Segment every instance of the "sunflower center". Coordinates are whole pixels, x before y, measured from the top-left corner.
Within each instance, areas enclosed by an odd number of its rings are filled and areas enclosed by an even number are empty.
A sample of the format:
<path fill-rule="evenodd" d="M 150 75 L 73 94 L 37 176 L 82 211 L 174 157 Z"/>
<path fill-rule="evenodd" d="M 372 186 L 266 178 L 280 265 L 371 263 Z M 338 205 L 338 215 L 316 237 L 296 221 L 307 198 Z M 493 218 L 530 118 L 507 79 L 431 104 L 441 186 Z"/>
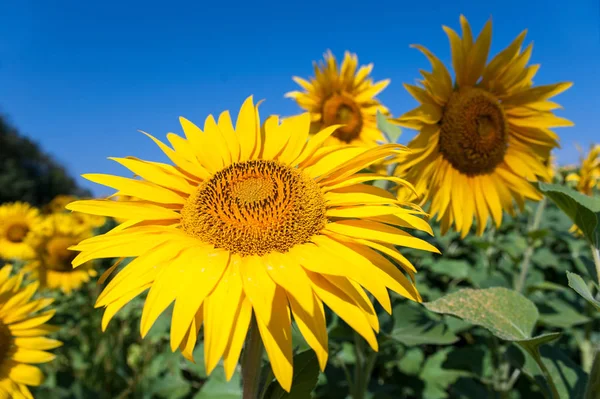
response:
<path fill-rule="evenodd" d="M 15 243 L 19 243 L 23 241 L 27 235 L 29 231 L 29 227 L 27 225 L 20 223 L 16 223 L 9 226 L 6 233 L 7 239 L 11 242 Z"/>
<path fill-rule="evenodd" d="M 508 130 L 505 115 L 498 100 L 488 92 L 480 89 L 467 87 L 454 92 L 451 96 L 445 108 L 441 122 L 441 130 L 439 142 L 440 152 L 452 165 L 456 169 L 470 176 L 491 173 L 504 158 L 508 143 Z"/>
<path fill-rule="evenodd" d="M 349 143 L 360 135 L 363 123 L 359 107 L 352 99 L 342 94 L 334 94 L 325 101 L 323 105 L 322 115 L 323 123 L 327 126 L 338 124 L 344 124 L 345 126 L 341 127 L 334 132 L 333 136 L 344 142 Z"/>
<path fill-rule="evenodd" d="M 77 252 L 69 250 L 68 247 L 75 244 L 74 240 L 72 238 L 63 236 L 55 236 L 49 240 L 45 246 L 44 261 L 45 259 L 45 267 L 52 270 L 67 272 L 68 271 L 73 271 L 71 263 L 73 259 L 77 256 Z"/>
<path fill-rule="evenodd" d="M 317 184 L 299 170 L 271 160 L 253 160 L 234 164 L 214 174 L 212 178 L 199 186 L 196 192 L 189 197 L 181 212 L 181 228 L 188 234 L 215 246 L 243 256 L 256 255 L 260 256 L 275 251 L 284 253 L 295 245 L 307 242 L 324 227 L 326 221 L 326 213 L 325 201 Z"/>
<path fill-rule="evenodd" d="M 12 335 L 9 330 L 7 326 L 0 321 L 0 367 L 4 362 L 8 358 L 9 352 L 12 346 Z"/>

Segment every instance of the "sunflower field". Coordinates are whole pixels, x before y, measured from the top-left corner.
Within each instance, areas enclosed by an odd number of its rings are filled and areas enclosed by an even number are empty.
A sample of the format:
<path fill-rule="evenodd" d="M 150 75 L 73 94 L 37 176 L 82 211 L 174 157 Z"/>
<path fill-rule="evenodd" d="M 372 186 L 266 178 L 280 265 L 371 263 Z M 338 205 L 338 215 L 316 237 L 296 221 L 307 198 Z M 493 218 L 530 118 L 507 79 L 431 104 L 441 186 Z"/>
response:
<path fill-rule="evenodd" d="M 390 83 L 371 79 L 373 64 L 361 65 L 356 54 L 346 52 L 339 61 L 330 51 L 314 67 L 314 77 L 292 77 L 299 90 L 284 94 L 300 107 L 297 116 L 262 115 L 256 98 L 240 99 L 241 108 L 193 122 L 180 117 L 182 134 L 168 133 L 165 139 L 142 132 L 169 158 L 169 164 L 136 157 L 142 154 L 110 159 L 124 167 L 124 176 L 93 173 L 82 177 L 114 191 L 109 197 L 97 198 L 78 188 L 68 174 L 2 122 L 0 178 L 0 398 L 344 399 L 449 398 L 600 398 L 600 143 L 586 150 L 577 165 L 557 165 L 553 152 L 562 141 L 554 129 L 574 125 L 554 112 L 561 107 L 555 97 L 571 87 L 570 81 L 538 86 L 532 82 L 540 65 L 530 63 L 532 48 L 523 32 L 497 54 L 490 54 L 492 21 L 474 35 L 465 17 L 460 17 L 460 33 L 444 25 L 453 60 L 448 67 L 423 45 L 413 45 L 431 64 L 415 85 L 403 85 L 418 104 L 413 110 L 389 109 L 376 98 Z M 406 146 L 398 143 L 404 128 L 418 132 Z"/>

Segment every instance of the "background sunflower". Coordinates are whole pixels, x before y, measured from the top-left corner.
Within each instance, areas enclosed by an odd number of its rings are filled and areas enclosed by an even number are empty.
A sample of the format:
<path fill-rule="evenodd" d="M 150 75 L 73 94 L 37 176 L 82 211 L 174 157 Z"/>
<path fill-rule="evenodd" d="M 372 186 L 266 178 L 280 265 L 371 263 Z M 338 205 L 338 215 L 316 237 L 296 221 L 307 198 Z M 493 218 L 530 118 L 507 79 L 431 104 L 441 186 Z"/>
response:
<path fill-rule="evenodd" d="M 73 215 L 65 213 L 57 213 L 48 216 L 44 222 L 34 229 L 36 257 L 26 265 L 25 270 L 31 273 L 33 278 L 39 281 L 42 286 L 52 289 L 59 289 L 67 294 L 79 288 L 97 274 L 93 267 L 92 262 L 87 262 L 76 269 L 71 266 L 71 262 L 78 253 L 67 249 L 83 240 L 92 236 L 92 227 L 81 224 Z"/>
<path fill-rule="evenodd" d="M 54 315 L 55 310 L 43 310 L 52 303 L 52 299 L 45 298 L 31 300 L 38 286 L 37 281 L 27 285 L 23 285 L 23 272 L 19 273 L 11 277 L 12 266 L 6 265 L 0 269 L 0 398 L 26 399 L 33 398 L 27 386 L 39 386 L 43 380 L 43 375 L 39 368 L 32 364 L 46 363 L 54 359 L 54 355 L 45 351 L 62 346 L 61 342 L 45 336 L 57 330 L 56 328 L 45 323 Z"/>
<path fill-rule="evenodd" d="M 289 92 L 285 96 L 294 99 L 300 107 L 309 112 L 311 116 L 311 132 L 317 132 L 326 127 L 338 124 L 344 125 L 336 130 L 326 142 L 326 144 L 334 144 L 367 146 L 372 147 L 386 140 L 377 127 L 376 116 L 378 111 L 385 115 L 389 115 L 389 110 L 374 97 L 388 86 L 390 80 L 388 79 L 374 83 L 369 76 L 373 68 L 373 63 L 359 68 L 357 55 L 346 52 L 340 69 L 335 57 L 329 50 L 324 56 L 324 61 L 314 64 L 315 77 L 311 77 L 309 82 L 297 76 L 292 79 L 306 91 L 302 92 L 296 91 Z"/>
<path fill-rule="evenodd" d="M 477 221 L 477 233 L 482 235 L 490 215 L 498 228 L 501 224 L 503 210 L 514 215 L 514 202 L 522 209 L 526 199 L 538 200 L 542 197 L 529 182 L 549 178 L 546 164 L 551 150 L 558 146 L 558 136 L 549 128 L 573 125 L 569 120 L 554 115 L 552 111 L 561 107 L 548 99 L 570 87 L 570 82 L 533 87 L 533 79 L 540 65 L 527 66 L 532 50 L 532 44 L 522 49 L 525 31 L 488 63 L 487 59 L 491 43 L 492 25 L 489 20 L 475 41 L 465 16 L 461 16 L 462 38 L 451 28 L 443 27 L 450 40 L 455 78 L 454 83 L 444 64 L 424 46 L 414 45 L 431 61 L 433 72 L 422 71 L 423 78 L 419 86 L 404 84 L 407 91 L 421 103 L 418 107 L 404 114 L 397 120 L 400 125 L 419 130 L 419 134 L 408 144 L 411 152 L 400 155 L 395 173 L 414 183 L 417 193 L 441 222 L 443 234 L 453 225 L 463 237 L 467 235 L 475 217 Z"/>
<path fill-rule="evenodd" d="M 0 206 L 0 257 L 6 259 L 32 259 L 35 255 L 32 230 L 38 226 L 42 221 L 39 210 L 26 203 L 19 202 L 7 203 Z"/>

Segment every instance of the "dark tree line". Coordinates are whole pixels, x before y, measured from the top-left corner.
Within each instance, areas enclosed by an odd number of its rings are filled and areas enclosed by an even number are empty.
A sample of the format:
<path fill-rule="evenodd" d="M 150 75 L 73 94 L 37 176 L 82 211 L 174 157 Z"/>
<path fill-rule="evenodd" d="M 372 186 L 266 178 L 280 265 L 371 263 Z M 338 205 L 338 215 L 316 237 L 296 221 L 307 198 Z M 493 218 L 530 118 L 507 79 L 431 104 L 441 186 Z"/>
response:
<path fill-rule="evenodd" d="M 62 194 L 81 196 L 89 196 L 89 192 L 80 188 L 66 170 L 41 149 L 38 144 L 21 135 L 15 127 L 11 126 L 4 116 L 0 115 L 0 202 L 25 201 L 37 206 L 45 205 L 57 195 Z"/>

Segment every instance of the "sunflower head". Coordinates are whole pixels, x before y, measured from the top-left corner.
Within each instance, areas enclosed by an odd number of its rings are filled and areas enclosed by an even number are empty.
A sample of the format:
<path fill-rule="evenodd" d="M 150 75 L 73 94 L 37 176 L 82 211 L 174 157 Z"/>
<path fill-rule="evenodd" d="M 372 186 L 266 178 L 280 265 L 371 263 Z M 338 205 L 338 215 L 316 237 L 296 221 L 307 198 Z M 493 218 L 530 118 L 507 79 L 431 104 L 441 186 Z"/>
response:
<path fill-rule="evenodd" d="M 77 197 L 70 195 L 57 195 L 43 208 L 44 212 L 48 214 L 64 212 L 66 211 L 65 206 L 69 203 L 74 201 L 78 199 Z"/>
<path fill-rule="evenodd" d="M 558 136 L 549 128 L 573 125 L 570 121 L 554 115 L 552 111 L 561 107 L 548 99 L 570 87 L 570 82 L 533 87 L 533 79 L 540 65 L 527 65 L 532 51 L 531 44 L 522 50 L 525 32 L 521 33 L 509 46 L 488 62 L 492 31 L 491 21 L 487 22 L 476 40 L 466 19 L 461 15 L 462 37 L 451 28 L 443 27 L 450 40 L 454 81 L 443 62 L 423 46 L 415 45 L 432 63 L 432 72 L 422 71 L 423 78 L 418 85 L 405 84 L 405 89 L 421 103 L 417 108 L 406 113 L 396 120 L 400 125 L 420 130 L 408 146 L 412 151 L 398 155 L 396 174 L 415 184 L 417 195 L 441 221 L 443 234 L 453 226 L 464 237 L 469 233 L 474 217 L 477 221 L 477 233 L 482 235 L 490 215 L 497 226 L 501 226 L 503 210 L 514 214 L 516 204 L 522 209 L 526 199 L 538 200 L 542 197 L 529 182 L 550 179 L 548 164 L 551 149 L 558 147 Z M 399 192 L 399 198 L 407 198 L 411 193 Z"/>
<path fill-rule="evenodd" d="M 34 364 L 44 363 L 53 360 L 55 356 L 45 351 L 61 346 L 61 342 L 45 337 L 50 333 L 56 331 L 55 327 L 45 324 L 54 314 L 55 310 L 43 310 L 52 303 L 52 299 L 32 299 L 38 286 L 37 281 L 26 286 L 22 284 L 24 276 L 23 271 L 11 277 L 12 266 L 7 265 L 0 269 L 0 398 L 33 398 L 27 386 L 39 386 L 43 380 L 43 374 Z"/>
<path fill-rule="evenodd" d="M 36 257 L 24 269 L 31 272 L 35 279 L 39 280 L 42 286 L 52 289 L 58 289 L 68 294 L 79 288 L 92 277 L 97 275 L 90 261 L 74 270 L 71 264 L 77 253 L 68 248 L 93 235 L 89 227 L 81 224 L 74 215 L 66 213 L 57 213 L 50 215 L 33 231 L 36 243 Z"/>
<path fill-rule="evenodd" d="M 0 206 L 0 258 L 11 259 L 20 259 L 24 260 L 31 259 L 35 254 L 34 249 L 32 230 L 38 226 L 42 221 L 39 210 L 23 202 L 16 202 L 14 203 L 7 203 Z"/>
<path fill-rule="evenodd" d="M 590 147 L 590 149 L 586 157 L 581 159 L 580 166 L 578 171 L 569 173 L 565 179 L 569 182 L 574 182 L 577 190 L 582 193 L 589 196 L 593 195 L 594 189 L 596 188 L 600 189 L 600 145 L 597 144 Z"/>
<path fill-rule="evenodd" d="M 400 178 L 358 172 L 372 164 L 405 150 L 400 144 L 388 144 L 373 148 L 322 145 L 340 126 L 332 125 L 310 136 L 311 117 L 308 113 L 282 120 L 272 115 L 261 126 L 258 110 L 251 97 L 243 103 L 234 128 L 228 112 L 222 113 L 217 120 L 209 115 L 202 129 L 181 117 L 185 138 L 171 133 L 167 135 L 171 147 L 149 135 L 175 165 L 145 161 L 134 158 L 113 158 L 141 178 L 133 179 L 101 174 L 84 175 L 87 179 L 111 187 L 121 194 L 136 197 L 125 201 L 99 200 L 79 201 L 68 205 L 68 209 L 124 219 L 123 223 L 106 234 L 84 240 L 72 249 L 82 252 L 72 261 L 75 267 L 97 257 L 135 257 L 108 285 L 97 301 L 97 306 L 106 308 L 103 321 L 104 328 L 118 310 L 134 297 L 149 289 L 141 320 L 141 332 L 144 336 L 161 313 L 174 301 L 171 335 L 171 349 L 180 348 L 185 357 L 191 359 L 199 330 L 204 325 L 205 368 L 211 372 L 222 357 L 228 379 L 233 374 L 252 316 L 256 322 L 276 377 L 284 389 L 289 390 L 293 373 L 291 331 L 292 317 L 308 343 L 316 352 L 321 368 L 325 367 L 328 355 L 324 305 L 328 306 L 377 349 L 378 318 L 365 289 L 388 311 L 392 310 L 387 288 L 415 301 L 421 300 L 414 284 L 414 267 L 395 247 L 402 246 L 438 252 L 430 244 L 411 235 L 407 230 L 432 232 L 419 207 L 396 199 L 385 190 L 362 183 L 380 179 L 411 186 Z"/>
<path fill-rule="evenodd" d="M 340 125 L 325 144 L 359 145 L 372 147 L 386 140 L 377 127 L 376 118 L 377 111 L 389 116 L 389 111 L 374 97 L 389 84 L 389 79 L 375 83 L 369 76 L 374 64 L 358 67 L 357 55 L 346 52 L 340 69 L 334 55 L 329 50 L 324 56 L 324 60 L 318 63 L 314 63 L 315 76 L 308 81 L 298 77 L 292 78 L 305 90 L 304 92 L 294 91 L 285 95 L 294 99 L 299 106 L 310 113 L 312 122 L 311 131 L 315 132 L 332 125 Z"/>

